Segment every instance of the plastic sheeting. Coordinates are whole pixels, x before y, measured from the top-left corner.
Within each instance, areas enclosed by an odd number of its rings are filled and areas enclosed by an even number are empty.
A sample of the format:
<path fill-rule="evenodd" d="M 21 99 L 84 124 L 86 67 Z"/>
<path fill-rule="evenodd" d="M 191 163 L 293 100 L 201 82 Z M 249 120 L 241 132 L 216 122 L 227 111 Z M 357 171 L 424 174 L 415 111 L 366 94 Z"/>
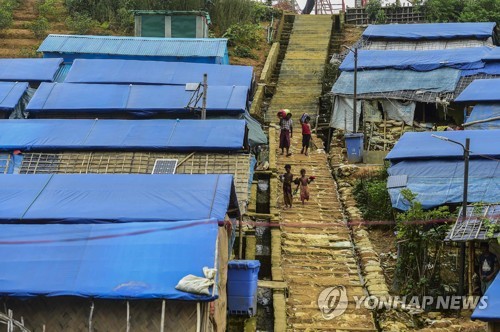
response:
<path fill-rule="evenodd" d="M 175 223 L 138 223 L 95 225 L 86 224 L 74 225 L 3 225 L 0 237 L 0 263 L 3 267 L 0 271 L 0 294 L 6 296 L 23 297 L 42 296 L 71 296 L 113 299 L 163 299 L 197 301 L 209 301 L 218 298 L 217 290 L 210 289 L 211 295 L 198 295 L 177 291 L 174 287 L 180 279 L 189 274 L 202 275 L 203 266 L 215 268 L 216 256 L 216 243 L 218 228 L 216 220 L 200 221 L 182 221 Z"/>
<path fill-rule="evenodd" d="M 95 83 L 118 84 L 153 84 L 176 85 L 184 85 L 187 83 L 199 83 L 203 81 L 203 74 L 207 74 L 208 86 L 245 86 L 250 89 L 253 77 L 253 68 L 249 66 L 235 66 L 211 64 L 201 64 L 193 63 L 126 60 L 102 60 L 96 59 L 92 60 L 82 59 L 77 59 L 74 62 L 65 80 L 66 83 Z"/>
<path fill-rule="evenodd" d="M 353 126 L 353 116 L 354 114 L 353 99 L 337 96 L 336 96 L 334 101 L 332 117 L 331 116 L 330 127 L 343 130 L 347 132 L 352 132 Z M 361 112 L 361 102 L 358 102 L 357 106 L 356 115 L 356 123 L 360 124 L 359 123 L 360 116 Z"/>
<path fill-rule="evenodd" d="M 0 179 L 0 223 L 90 223 L 151 222 L 214 219 L 223 220 L 229 207 L 238 209 L 232 175 L 198 175 L 164 174 L 160 175 L 136 174 L 28 174 L 23 176 L 15 175 L 3 175 Z"/>
<path fill-rule="evenodd" d="M 0 59 L 0 81 L 11 81 L 34 82 L 52 82 L 63 60 L 61 58 L 47 59 L 33 58 L 35 59 Z"/>
<path fill-rule="evenodd" d="M 463 39 L 473 37 L 479 39 L 486 39 L 492 37 L 496 23 L 491 22 L 479 23 L 442 23 L 408 24 L 396 24 L 374 25 L 369 25 L 367 29 L 363 32 L 363 38 L 384 39 L 408 39 L 412 40 L 427 39 Z"/>
<path fill-rule="evenodd" d="M 467 130 L 489 130 L 500 129 L 500 103 L 496 104 L 479 104 L 475 105 L 469 117 L 468 117 L 464 127 Z M 468 123 L 485 120 L 489 120 L 487 119 L 492 119 L 489 121 L 483 122 L 467 125 Z"/>
<path fill-rule="evenodd" d="M 115 150 L 182 151 L 240 151 L 245 145 L 245 120 L 92 120 L 30 119 L 13 121 L 7 120 L 0 120 L 0 150 L 6 151 L 19 150 L 25 151 L 70 150 Z"/>
<path fill-rule="evenodd" d="M 381 101 L 383 108 L 386 113 L 388 118 L 391 119 L 405 122 L 407 124 L 412 125 L 413 123 L 414 115 L 416 104 L 415 102 L 402 102 L 392 99 L 385 99 Z"/>
<path fill-rule="evenodd" d="M 426 72 L 418 72 L 410 70 L 401 70 L 391 69 L 362 71 L 358 72 L 357 83 L 357 94 L 388 92 L 407 90 L 415 91 L 416 90 L 422 90 L 436 92 L 450 92 L 454 91 L 460 78 L 460 70 L 448 68 L 444 68 Z M 332 92 L 335 94 L 353 95 L 354 72 L 342 72 L 332 88 Z"/>
<path fill-rule="evenodd" d="M 136 116 L 141 116 L 145 117 L 155 115 L 159 113 L 171 113 L 188 114 L 194 112 L 187 107 L 191 99 L 196 100 L 192 95 L 196 95 L 196 91 L 186 91 L 184 86 L 150 85 L 73 84 L 65 83 L 42 83 L 27 107 L 27 111 L 31 113 L 50 112 L 68 112 L 78 113 L 84 112 L 107 113 L 130 113 Z M 247 87 L 237 86 L 210 86 L 207 93 L 207 112 L 230 114 L 244 113 L 246 109 L 248 92 Z M 200 97 L 198 102 L 190 105 L 201 109 L 202 101 Z"/>
<path fill-rule="evenodd" d="M 465 48 L 441 50 L 415 51 L 389 50 L 358 50 L 358 69 L 380 69 L 384 68 L 403 69 L 409 69 L 417 71 L 428 71 L 440 68 L 447 67 L 458 69 L 476 69 L 484 67 L 484 62 L 481 60 L 492 50 L 488 47 L 477 47 L 473 48 Z M 354 71 L 354 56 L 351 51 L 338 68 L 342 71 Z"/>
<path fill-rule="evenodd" d="M 489 286 L 484 295 L 484 299 L 487 304 L 487 306 L 483 308 L 478 306 L 476 307 L 471 316 L 471 320 L 476 320 L 497 322 L 500 321 L 500 312 L 498 309 L 500 306 L 500 274 L 497 274 L 494 280 L 490 286 Z"/>
<path fill-rule="evenodd" d="M 481 102 L 489 102 L 500 101 L 500 79 L 477 79 L 467 86 L 462 92 L 455 100 L 455 102 L 466 102 L 470 103 Z"/>
<path fill-rule="evenodd" d="M 13 111 L 19 103 L 28 88 L 28 83 L 10 82 L 0 82 L 0 111 Z"/>
<path fill-rule="evenodd" d="M 408 203 L 401 194 L 402 189 L 409 189 L 416 195 L 416 200 L 421 203 L 424 209 L 427 209 L 446 204 L 461 203 L 463 199 L 463 184 L 464 164 L 463 160 L 417 160 L 413 161 L 403 161 L 391 166 L 388 170 L 389 176 L 400 175 L 407 175 L 408 179 L 405 187 L 393 188 L 388 189 L 393 207 L 402 210 L 406 210 L 410 207 Z M 484 159 L 472 159 L 469 164 L 468 202 L 473 203 L 483 202 L 484 203 L 497 203 L 500 196 L 500 161 L 496 161 Z"/>
<path fill-rule="evenodd" d="M 463 154 L 462 147 L 456 144 L 433 137 L 430 135 L 437 135 L 445 137 L 465 145 L 465 139 L 470 137 L 470 156 L 473 157 L 480 155 L 495 156 L 500 156 L 500 130 L 476 130 L 474 131 L 456 131 L 434 132 L 408 132 L 403 135 L 386 157 L 387 160 L 420 159 L 435 158 L 439 157 L 444 158 L 462 158 Z"/>

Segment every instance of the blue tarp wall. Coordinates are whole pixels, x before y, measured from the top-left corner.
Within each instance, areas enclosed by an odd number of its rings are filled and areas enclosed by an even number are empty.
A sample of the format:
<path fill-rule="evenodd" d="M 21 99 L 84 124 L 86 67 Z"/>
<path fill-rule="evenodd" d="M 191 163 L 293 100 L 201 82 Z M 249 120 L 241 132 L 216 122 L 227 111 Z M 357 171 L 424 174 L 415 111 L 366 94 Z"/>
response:
<path fill-rule="evenodd" d="M 473 109 L 470 115 L 467 119 L 465 125 L 465 129 L 478 130 L 489 130 L 500 129 L 500 103 L 495 104 L 476 104 Z M 467 123 L 484 120 L 489 120 L 487 119 L 491 119 L 491 121 L 469 125 Z"/>
<path fill-rule="evenodd" d="M 190 274 L 201 276 L 203 267 L 215 268 L 218 227 L 216 218 L 202 221 L 181 221 L 174 223 L 161 222 L 150 223 L 57 225 L 2 225 L 0 236 L 0 283 L 0 295 L 5 296 L 22 297 L 45 296 L 71 296 L 113 299 L 163 299 L 197 301 L 209 301 L 218 298 L 217 290 L 210 287 L 211 295 L 198 295 L 179 291 L 174 288 L 179 280 Z"/>
<path fill-rule="evenodd" d="M 464 89 L 462 93 L 455 99 L 455 102 L 473 103 L 482 102 L 491 102 L 500 101 L 500 79 L 476 79 Z"/>
<path fill-rule="evenodd" d="M 391 184 L 388 188 L 393 207 L 403 210 L 409 209 L 409 203 L 402 197 L 401 190 L 407 188 L 417 195 L 417 199 L 426 209 L 441 205 L 462 202 L 464 165 L 463 158 L 463 149 L 459 145 L 432 137 L 433 132 L 423 132 L 419 133 L 405 133 L 385 158 L 391 161 L 391 165 L 388 171 L 390 177 L 388 182 L 398 182 L 397 186 Z M 477 130 L 473 131 L 462 131 L 440 132 L 438 134 L 465 145 L 465 137 L 470 138 L 470 152 L 468 198 L 468 203 L 482 202 L 497 203 L 500 196 L 500 161 L 496 160 L 500 155 L 500 130 Z"/>
<path fill-rule="evenodd" d="M 491 321 L 500 322 L 500 275 L 498 273 L 493 282 L 487 290 L 484 296 L 484 301 L 486 301 L 487 305 L 485 308 L 481 308 L 477 307 L 472 314 L 471 319 L 476 320 L 487 321 L 487 322 Z"/>
<path fill-rule="evenodd" d="M 12 82 L 0 82 L 0 111 L 7 112 L 12 112 L 19 104 L 23 96 L 28 88 L 28 83 Z"/>
<path fill-rule="evenodd" d="M 138 117 L 146 117 L 164 113 L 189 114 L 194 112 L 186 108 L 190 101 L 196 93 L 192 91 L 186 91 L 184 86 L 152 85 L 127 85 L 93 84 L 47 83 L 42 83 L 25 110 L 31 113 L 48 113 L 52 112 L 81 113 L 94 113 L 98 114 L 117 113 L 128 113 Z M 248 88 L 240 86 L 210 86 L 207 95 L 207 113 L 234 114 L 240 114 L 245 113 L 248 99 Z M 200 99 L 195 106 L 201 108 L 202 100 Z"/>
<path fill-rule="evenodd" d="M 0 81 L 23 82 L 52 82 L 63 60 L 61 58 L 45 59 L 33 58 L 35 59 L 0 59 Z"/>
<path fill-rule="evenodd" d="M 227 39 L 219 38 L 160 38 L 105 36 L 73 35 L 64 35 L 50 34 L 41 44 L 38 51 L 43 53 L 44 58 L 63 58 L 65 63 L 70 63 L 77 59 L 121 59 L 144 60 L 176 62 L 208 63 L 229 65 L 229 59 L 227 45 Z"/>
<path fill-rule="evenodd" d="M 449 68 L 442 68 L 426 72 L 420 72 L 409 70 L 404 70 L 390 69 L 362 71 L 358 72 L 357 89 L 357 94 L 387 92 L 405 90 L 423 90 L 435 92 L 450 92 L 454 91 L 460 78 L 460 70 Z M 354 87 L 354 72 L 342 72 L 332 88 L 333 94 L 341 94 L 352 95 Z"/>
<path fill-rule="evenodd" d="M 397 24 L 371 25 L 364 31 L 362 37 L 366 39 L 397 39 L 416 40 L 429 39 L 433 40 L 440 39 L 486 39 L 492 37 L 494 28 L 497 24 L 493 22 L 481 22 L 477 23 L 442 23 L 408 24 Z"/>
<path fill-rule="evenodd" d="M 0 177 L 0 223 L 63 223 L 67 224 L 100 223 L 158 222 L 214 219 L 223 221 L 229 208 L 239 210 L 232 175 L 192 175 L 168 174 L 164 175 L 136 174 L 41 174 L 13 175 L 6 174 Z M 233 217 L 240 212 L 232 212 Z"/>
<path fill-rule="evenodd" d="M 58 151 L 77 150 L 123 150 L 132 151 L 136 150 L 159 151 L 240 151 L 246 146 L 245 137 L 245 120 L 79 120 L 29 119 L 27 120 L 0 120 L 0 151 L 12 151 L 17 149 L 24 151 L 43 151 L 54 150 Z"/>
<path fill-rule="evenodd" d="M 77 59 L 74 62 L 65 80 L 66 83 L 97 83 L 120 84 L 153 84 L 176 85 L 184 85 L 187 83 L 199 83 L 203 81 L 203 74 L 207 74 L 208 86 L 246 86 L 249 90 L 252 86 L 253 74 L 253 68 L 249 66 L 223 66 L 211 64 L 203 64 L 176 62 L 140 61 L 130 60 L 97 60 Z"/>
<path fill-rule="evenodd" d="M 415 51 L 393 50 L 395 51 L 381 50 L 358 50 L 358 69 L 381 69 L 385 68 L 402 69 L 409 69 L 417 71 L 428 71 L 440 68 L 447 67 L 458 69 L 476 69 L 484 67 L 484 62 L 481 60 L 492 50 L 488 47 L 476 47 L 472 48 L 449 49 L 441 50 Z M 354 56 L 351 51 L 338 68 L 342 71 L 354 71 Z"/>
<path fill-rule="evenodd" d="M 464 164 L 463 160 L 442 160 L 413 160 L 403 161 L 391 166 L 388 170 L 389 176 L 407 176 L 407 181 L 404 186 L 388 189 L 393 207 L 402 210 L 407 210 L 410 206 L 401 194 L 401 189 L 409 189 L 417 195 L 416 200 L 422 203 L 423 208 L 427 209 L 447 204 L 461 203 L 463 199 L 463 180 Z M 468 202 L 473 203 L 479 202 L 490 203 L 497 203 L 500 196 L 500 162 L 486 159 L 472 159 L 469 164 Z"/>

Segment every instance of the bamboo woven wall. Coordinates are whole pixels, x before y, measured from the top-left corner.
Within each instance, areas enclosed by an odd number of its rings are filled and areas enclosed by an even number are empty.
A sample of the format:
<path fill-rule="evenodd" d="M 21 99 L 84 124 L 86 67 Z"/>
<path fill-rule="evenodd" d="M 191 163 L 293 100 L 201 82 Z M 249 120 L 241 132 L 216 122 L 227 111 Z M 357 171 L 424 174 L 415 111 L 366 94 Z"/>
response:
<path fill-rule="evenodd" d="M 89 331 L 89 320 L 92 302 L 88 299 L 68 298 L 37 298 L 29 300 L 18 300 L 9 298 L 5 301 L 6 307 L 14 311 L 14 318 L 19 319 L 22 315 L 26 327 L 33 332 L 42 332 L 45 324 L 45 331 L 50 332 Z M 94 302 L 94 308 L 92 318 L 92 332 L 113 332 L 126 331 L 127 323 L 127 308 L 126 301 L 96 300 Z M 162 302 L 158 300 L 151 301 L 130 301 L 130 331 L 139 332 L 160 331 Z M 196 323 L 197 317 L 196 302 L 167 301 L 165 315 L 165 331 L 196 331 Z"/>
<path fill-rule="evenodd" d="M 21 174 L 64 173 L 116 173 L 151 174 L 155 163 L 156 159 L 178 159 L 177 174 L 232 174 L 241 211 L 245 213 L 249 194 L 250 163 L 251 155 L 247 154 L 178 153 L 118 152 L 94 152 L 72 153 L 60 152 L 62 153 L 25 153 L 20 171 Z"/>

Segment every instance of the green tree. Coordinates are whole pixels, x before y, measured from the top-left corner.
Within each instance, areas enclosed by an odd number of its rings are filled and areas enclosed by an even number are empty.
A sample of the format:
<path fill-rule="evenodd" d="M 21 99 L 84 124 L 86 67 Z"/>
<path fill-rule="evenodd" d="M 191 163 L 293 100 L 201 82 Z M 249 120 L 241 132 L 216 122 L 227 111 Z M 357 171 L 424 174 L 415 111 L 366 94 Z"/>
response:
<path fill-rule="evenodd" d="M 466 1 L 463 9 L 459 16 L 459 20 L 463 22 L 495 22 L 500 24 L 500 0 L 470 0 Z"/>
<path fill-rule="evenodd" d="M 460 14 L 463 10 L 464 6 L 464 0 L 429 0 L 425 2 L 424 7 L 425 12 L 427 21 L 432 22 L 457 22 L 459 18 Z"/>
<path fill-rule="evenodd" d="M 416 195 L 412 193 L 409 189 L 403 189 L 400 194 L 408 201 L 410 207 L 406 212 L 397 214 L 396 218 L 397 226 L 397 235 L 399 246 L 399 252 L 395 276 L 395 281 L 402 286 L 397 287 L 402 295 L 419 296 L 424 296 L 439 288 L 442 283 L 440 279 L 440 268 L 442 256 L 443 242 L 446 233 L 449 228 L 448 224 L 441 222 L 450 219 L 451 214 L 446 206 L 436 208 L 436 209 L 425 211 L 421 203 L 416 200 Z M 436 220 L 442 221 L 435 224 Z"/>
<path fill-rule="evenodd" d="M 379 13 L 382 9 L 382 0 L 369 0 L 368 4 L 366 6 L 366 12 L 368 16 L 368 20 L 371 22 L 375 22 L 380 15 Z"/>

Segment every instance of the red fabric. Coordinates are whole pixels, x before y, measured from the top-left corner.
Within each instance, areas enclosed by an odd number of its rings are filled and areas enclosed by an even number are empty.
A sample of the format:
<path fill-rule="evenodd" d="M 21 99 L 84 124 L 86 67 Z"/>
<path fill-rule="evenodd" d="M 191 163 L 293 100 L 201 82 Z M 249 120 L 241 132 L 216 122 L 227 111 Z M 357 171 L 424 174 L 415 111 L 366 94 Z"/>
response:
<path fill-rule="evenodd" d="M 302 126 L 302 134 L 307 134 L 305 135 L 309 134 L 310 136 L 311 132 L 311 129 L 309 124 L 307 123 L 303 123 Z"/>

